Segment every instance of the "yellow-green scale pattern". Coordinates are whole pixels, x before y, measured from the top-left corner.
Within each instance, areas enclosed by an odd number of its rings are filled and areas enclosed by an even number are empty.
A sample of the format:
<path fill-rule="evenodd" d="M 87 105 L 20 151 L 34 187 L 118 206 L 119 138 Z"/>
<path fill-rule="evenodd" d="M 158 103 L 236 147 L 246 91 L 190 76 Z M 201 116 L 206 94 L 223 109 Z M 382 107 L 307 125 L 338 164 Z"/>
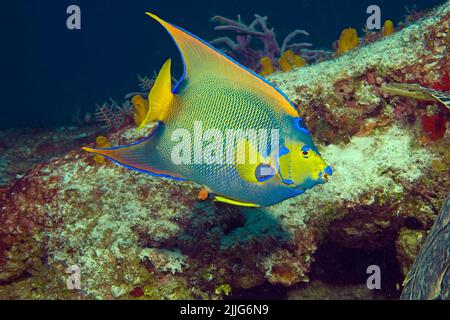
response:
<path fill-rule="evenodd" d="M 171 157 L 172 151 L 179 141 L 172 141 L 172 136 L 176 129 L 186 129 L 190 132 L 192 140 L 191 159 L 195 163 L 193 147 L 194 127 L 195 122 L 200 122 L 204 131 L 210 129 L 217 129 L 224 137 L 228 129 L 238 129 L 242 130 L 251 129 L 266 129 L 270 138 L 270 129 L 278 129 L 281 143 L 285 134 L 290 131 L 291 122 L 289 116 L 276 109 L 275 103 L 270 97 L 242 87 L 237 83 L 218 78 L 207 78 L 188 84 L 188 90 L 182 91 L 175 96 L 164 124 L 153 140 L 156 150 L 148 152 L 156 152 L 156 159 L 152 156 L 155 167 L 176 173 L 187 179 L 208 187 L 212 192 L 220 195 L 224 194 L 235 200 L 268 205 L 293 196 L 299 192 L 273 178 L 264 183 L 249 183 L 243 180 L 237 173 L 235 164 L 224 163 L 212 164 L 201 163 L 185 164 L 174 164 Z M 221 143 L 216 139 L 217 144 L 216 149 L 226 154 L 226 139 Z M 237 139 L 245 137 L 239 134 Z"/>

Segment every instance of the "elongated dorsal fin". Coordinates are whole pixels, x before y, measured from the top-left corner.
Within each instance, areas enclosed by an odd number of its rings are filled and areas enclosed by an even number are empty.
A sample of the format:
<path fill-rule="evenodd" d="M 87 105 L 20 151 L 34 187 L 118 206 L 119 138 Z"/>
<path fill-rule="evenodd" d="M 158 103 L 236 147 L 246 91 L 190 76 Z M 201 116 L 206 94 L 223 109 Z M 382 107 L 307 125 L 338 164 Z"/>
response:
<path fill-rule="evenodd" d="M 247 69 L 202 40 L 186 31 L 165 21 L 153 14 L 147 12 L 146 14 L 156 20 L 167 30 L 174 40 L 182 56 L 184 67 L 184 72 L 183 76 L 174 88 L 172 92 L 176 93 L 182 81 L 194 82 L 211 77 L 222 78 L 239 83 L 240 85 L 257 90 L 262 90 L 267 94 L 273 98 L 276 103 L 276 107 L 293 116 L 299 116 L 291 101 L 281 91 L 261 77 L 253 72 Z"/>

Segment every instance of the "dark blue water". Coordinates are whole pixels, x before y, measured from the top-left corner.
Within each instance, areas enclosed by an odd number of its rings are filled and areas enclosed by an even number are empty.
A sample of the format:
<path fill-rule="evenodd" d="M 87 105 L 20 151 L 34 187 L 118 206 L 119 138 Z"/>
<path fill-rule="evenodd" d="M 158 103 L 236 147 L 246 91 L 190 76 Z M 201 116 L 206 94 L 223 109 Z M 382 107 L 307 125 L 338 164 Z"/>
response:
<path fill-rule="evenodd" d="M 274 27 L 280 39 L 294 29 L 299 28 L 307 30 L 311 36 L 306 40 L 321 48 L 330 48 L 343 28 L 352 27 L 362 31 L 367 18 L 366 9 L 369 4 L 378 4 L 382 10 L 382 20 L 390 19 L 396 22 L 403 20 L 406 13 L 405 6 L 412 8 L 415 4 L 418 10 L 444 3 L 445 0 L 384 1 L 362 0 L 324 0 L 252 1 L 237 0 L 181 1 L 160 1 L 138 0 L 129 1 L 91 0 L 80 1 L 16 0 L 1 4 L 0 34 L 2 42 L 0 56 L 2 82 L 1 87 L 0 127 L 37 126 L 47 126 L 69 123 L 77 108 L 83 112 L 94 111 L 96 103 L 100 103 L 111 97 L 121 100 L 125 94 L 137 89 L 136 74 L 151 75 L 169 56 L 175 60 L 173 71 L 181 70 L 179 56 L 169 35 L 154 21 L 144 15 L 144 11 L 150 11 L 173 23 L 186 29 L 206 40 L 210 40 L 220 35 L 213 30 L 214 25 L 209 19 L 216 14 L 233 17 L 240 13 L 244 21 L 251 21 L 254 13 L 269 16 L 270 26 Z M 71 31 L 66 28 L 66 9 L 71 3 L 81 6 L 82 30 Z"/>

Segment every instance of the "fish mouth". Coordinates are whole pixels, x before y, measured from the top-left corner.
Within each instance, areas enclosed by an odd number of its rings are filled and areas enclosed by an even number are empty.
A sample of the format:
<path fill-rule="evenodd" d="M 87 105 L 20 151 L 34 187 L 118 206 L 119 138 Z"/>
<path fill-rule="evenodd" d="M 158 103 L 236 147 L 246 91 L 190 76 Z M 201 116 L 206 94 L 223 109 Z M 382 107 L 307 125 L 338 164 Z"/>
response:
<path fill-rule="evenodd" d="M 318 179 L 317 179 L 314 181 L 318 184 L 324 184 L 328 182 L 329 181 L 329 177 L 333 175 L 333 171 L 331 167 L 332 166 L 326 166 L 319 174 Z"/>
<path fill-rule="evenodd" d="M 332 167 L 328 165 L 323 171 L 323 177 L 326 183 L 327 181 L 328 183 L 328 180 L 329 176 L 333 175 L 333 171 Z"/>

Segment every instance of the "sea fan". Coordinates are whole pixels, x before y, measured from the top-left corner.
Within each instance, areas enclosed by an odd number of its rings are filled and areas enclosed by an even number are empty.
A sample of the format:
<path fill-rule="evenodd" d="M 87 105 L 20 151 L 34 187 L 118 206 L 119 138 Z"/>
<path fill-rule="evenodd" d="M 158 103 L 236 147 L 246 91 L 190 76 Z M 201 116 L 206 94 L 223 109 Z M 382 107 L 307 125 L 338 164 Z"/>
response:
<path fill-rule="evenodd" d="M 138 77 L 138 84 L 140 88 L 142 91 L 143 92 L 148 94 L 153 86 L 154 83 L 156 79 L 156 72 L 152 78 L 149 78 L 146 76 L 141 77 L 140 75 L 136 76 Z"/>
<path fill-rule="evenodd" d="M 134 119 L 135 112 L 134 107 L 131 101 L 127 99 L 127 100 L 124 101 L 120 107 L 120 108 L 125 116 L 125 117 L 130 119 Z"/>
<path fill-rule="evenodd" d="M 131 92 L 125 95 L 125 99 L 129 99 L 136 95 L 147 96 L 151 90 L 153 86 L 157 76 L 156 72 L 155 71 L 153 77 L 150 78 L 146 76 L 140 76 L 139 74 L 137 75 L 138 79 L 138 85 L 140 89 L 140 92 Z"/>
<path fill-rule="evenodd" d="M 120 104 L 110 97 L 110 103 L 104 103 L 101 105 L 96 105 L 95 117 L 97 122 L 102 123 L 103 127 L 110 129 L 116 129 L 120 128 L 130 121 L 134 121 L 135 115 L 135 109 L 131 101 L 134 96 L 138 96 L 147 97 L 153 86 L 157 76 L 156 71 L 152 77 L 142 76 L 138 75 L 138 86 L 142 92 L 131 92 L 125 95 L 125 100 Z M 172 79 L 172 81 L 176 81 L 176 79 Z"/>
<path fill-rule="evenodd" d="M 123 126 L 129 115 L 128 106 L 125 111 L 125 109 L 119 105 L 116 101 L 110 98 L 111 104 L 106 103 L 106 102 L 101 105 L 96 104 L 96 110 L 95 115 L 97 122 L 103 123 L 103 126 L 109 129 L 117 129 Z"/>

